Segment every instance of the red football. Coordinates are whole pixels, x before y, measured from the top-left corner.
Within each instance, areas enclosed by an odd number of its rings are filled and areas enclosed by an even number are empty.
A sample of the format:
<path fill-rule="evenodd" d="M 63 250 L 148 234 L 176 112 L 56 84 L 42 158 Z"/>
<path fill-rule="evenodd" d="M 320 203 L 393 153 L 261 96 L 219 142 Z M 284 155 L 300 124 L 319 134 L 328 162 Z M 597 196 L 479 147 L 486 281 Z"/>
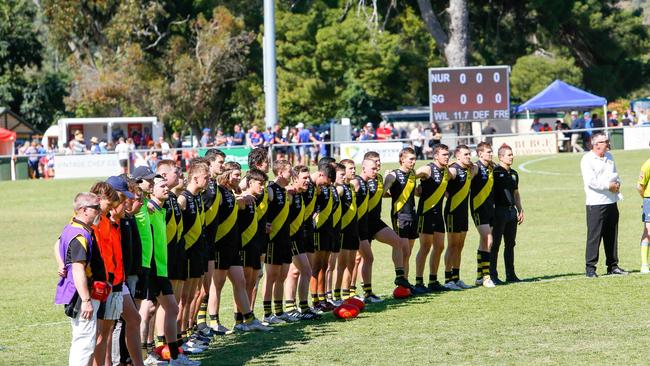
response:
<path fill-rule="evenodd" d="M 365 307 L 365 303 L 361 300 L 357 298 L 353 297 L 351 297 L 343 301 L 344 304 L 351 304 L 355 306 L 360 310 L 358 311 L 363 311 Z"/>
<path fill-rule="evenodd" d="M 343 319 L 349 319 L 357 317 L 359 313 L 359 308 L 349 303 L 344 303 L 338 307 L 333 310 L 333 314 L 338 318 Z"/>
<path fill-rule="evenodd" d="M 405 287 L 399 286 L 395 288 L 393 292 L 393 297 L 398 299 L 407 298 L 412 295 L 411 294 L 410 289 Z"/>

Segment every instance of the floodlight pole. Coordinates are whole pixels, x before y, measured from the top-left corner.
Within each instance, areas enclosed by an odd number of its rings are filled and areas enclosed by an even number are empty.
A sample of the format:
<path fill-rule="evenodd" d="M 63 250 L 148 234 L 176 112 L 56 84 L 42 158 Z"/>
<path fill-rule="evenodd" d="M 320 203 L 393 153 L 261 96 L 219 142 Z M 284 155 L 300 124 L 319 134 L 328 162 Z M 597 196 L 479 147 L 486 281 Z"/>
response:
<path fill-rule="evenodd" d="M 263 49 L 264 81 L 265 103 L 265 127 L 273 127 L 277 122 L 277 92 L 276 69 L 275 40 L 274 0 L 264 0 L 264 26 Z"/>

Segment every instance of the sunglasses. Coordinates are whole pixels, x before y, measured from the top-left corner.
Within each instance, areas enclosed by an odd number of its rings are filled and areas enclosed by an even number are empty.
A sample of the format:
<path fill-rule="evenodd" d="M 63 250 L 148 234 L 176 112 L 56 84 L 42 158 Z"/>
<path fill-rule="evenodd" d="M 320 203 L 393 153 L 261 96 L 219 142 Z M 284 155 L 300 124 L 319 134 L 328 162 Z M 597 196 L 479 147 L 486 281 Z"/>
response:
<path fill-rule="evenodd" d="M 83 207 L 85 208 L 89 208 L 99 211 L 100 209 L 100 205 L 98 204 L 94 205 L 88 205 Z"/>
<path fill-rule="evenodd" d="M 603 140 L 605 141 L 601 141 L 595 142 L 595 144 L 606 143 L 604 144 L 609 144 L 610 142 L 610 140 Z"/>

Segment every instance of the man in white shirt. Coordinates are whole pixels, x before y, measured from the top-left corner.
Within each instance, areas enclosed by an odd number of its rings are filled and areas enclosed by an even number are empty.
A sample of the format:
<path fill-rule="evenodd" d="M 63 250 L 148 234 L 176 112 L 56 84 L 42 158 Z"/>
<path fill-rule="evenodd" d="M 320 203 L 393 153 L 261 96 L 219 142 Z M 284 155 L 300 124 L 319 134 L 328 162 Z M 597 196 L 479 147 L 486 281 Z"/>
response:
<path fill-rule="evenodd" d="M 421 124 L 419 124 L 413 129 L 412 129 L 409 136 L 412 142 L 413 147 L 416 154 L 416 159 L 424 159 L 423 150 L 424 136 L 423 132 L 423 128 Z"/>
<path fill-rule="evenodd" d="M 598 260 L 600 243 L 602 238 L 605 250 L 607 269 L 607 274 L 618 275 L 627 275 L 624 270 L 618 266 L 617 237 L 619 214 L 617 203 L 622 197 L 620 193 L 621 182 L 612 156 L 609 152 L 609 140 L 603 132 L 594 132 L 592 136 L 592 150 L 584 155 L 581 161 L 581 168 L 586 196 L 587 239 L 586 244 L 586 276 L 592 278 L 598 277 L 596 273 L 596 267 Z"/>
<path fill-rule="evenodd" d="M 122 169 L 122 173 L 129 173 L 129 154 L 130 150 L 129 146 L 125 141 L 123 137 L 120 137 L 117 144 L 115 148 L 119 162 L 120 166 Z"/>

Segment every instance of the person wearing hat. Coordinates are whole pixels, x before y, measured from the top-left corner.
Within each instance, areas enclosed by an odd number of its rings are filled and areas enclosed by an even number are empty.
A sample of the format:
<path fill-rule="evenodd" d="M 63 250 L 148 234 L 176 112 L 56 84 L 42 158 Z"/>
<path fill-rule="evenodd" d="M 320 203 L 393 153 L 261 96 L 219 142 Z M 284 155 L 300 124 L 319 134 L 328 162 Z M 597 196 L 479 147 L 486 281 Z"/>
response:
<path fill-rule="evenodd" d="M 200 140 L 200 144 L 202 147 L 206 147 L 213 146 L 214 144 L 214 138 L 210 135 L 211 129 L 209 128 L 204 128 L 202 131 L 203 134 Z"/>
<path fill-rule="evenodd" d="M 616 127 L 619 125 L 618 116 L 618 112 L 614 110 L 615 111 L 612 111 L 609 119 L 608 120 L 608 126 L 611 127 Z"/>
<path fill-rule="evenodd" d="M 584 148 L 578 143 L 578 139 L 582 136 L 582 132 L 574 131 L 571 135 L 571 140 L 570 144 L 573 152 L 583 152 Z M 578 117 L 578 111 L 571 111 L 571 130 L 575 130 L 584 128 L 584 120 Z"/>

